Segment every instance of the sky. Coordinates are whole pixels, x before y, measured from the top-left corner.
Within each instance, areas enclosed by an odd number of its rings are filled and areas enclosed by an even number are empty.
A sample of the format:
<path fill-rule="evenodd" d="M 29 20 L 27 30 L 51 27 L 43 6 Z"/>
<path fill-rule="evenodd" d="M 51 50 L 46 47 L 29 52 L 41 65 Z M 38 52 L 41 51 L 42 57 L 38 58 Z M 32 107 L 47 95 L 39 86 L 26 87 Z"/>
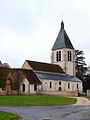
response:
<path fill-rule="evenodd" d="M 51 50 L 60 29 L 62 18 L 64 22 L 65 29 L 75 49 L 84 51 L 85 62 L 86 62 L 88 66 L 90 63 L 90 13 L 89 15 L 90 9 L 90 0 L 0 0 L 0 60 L 4 63 L 8 63 L 12 67 L 21 67 L 25 60 L 30 60 L 44 62 L 50 62 L 51 56 Z"/>

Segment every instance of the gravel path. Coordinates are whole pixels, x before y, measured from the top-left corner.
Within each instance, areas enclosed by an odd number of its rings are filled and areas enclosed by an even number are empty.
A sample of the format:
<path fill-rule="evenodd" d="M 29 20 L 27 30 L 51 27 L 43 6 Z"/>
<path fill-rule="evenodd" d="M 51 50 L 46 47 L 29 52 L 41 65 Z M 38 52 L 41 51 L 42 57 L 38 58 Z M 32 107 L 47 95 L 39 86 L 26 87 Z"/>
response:
<path fill-rule="evenodd" d="M 22 117 L 22 120 L 90 120 L 90 103 L 87 98 L 81 97 L 77 97 L 77 103 L 73 105 L 68 105 L 52 106 L 22 106 L 12 107 L 14 106 L 10 107 L 0 107 L 0 111 L 6 111 L 18 114 Z"/>
<path fill-rule="evenodd" d="M 87 98 L 83 97 L 74 97 L 78 99 L 77 100 L 76 104 L 73 105 L 90 105 L 90 102 Z"/>

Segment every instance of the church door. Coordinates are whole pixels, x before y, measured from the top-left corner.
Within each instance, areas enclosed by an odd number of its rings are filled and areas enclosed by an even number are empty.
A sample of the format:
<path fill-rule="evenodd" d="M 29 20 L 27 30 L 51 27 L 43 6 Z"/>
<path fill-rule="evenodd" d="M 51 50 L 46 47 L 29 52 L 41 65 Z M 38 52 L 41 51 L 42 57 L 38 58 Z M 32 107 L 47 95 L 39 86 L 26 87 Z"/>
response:
<path fill-rule="evenodd" d="M 22 87 L 22 91 L 25 92 L 25 84 L 23 84 Z"/>
<path fill-rule="evenodd" d="M 34 91 L 37 91 L 37 85 L 35 83 L 34 87 Z"/>
<path fill-rule="evenodd" d="M 63 88 L 59 87 L 59 91 L 62 91 L 62 89 Z"/>

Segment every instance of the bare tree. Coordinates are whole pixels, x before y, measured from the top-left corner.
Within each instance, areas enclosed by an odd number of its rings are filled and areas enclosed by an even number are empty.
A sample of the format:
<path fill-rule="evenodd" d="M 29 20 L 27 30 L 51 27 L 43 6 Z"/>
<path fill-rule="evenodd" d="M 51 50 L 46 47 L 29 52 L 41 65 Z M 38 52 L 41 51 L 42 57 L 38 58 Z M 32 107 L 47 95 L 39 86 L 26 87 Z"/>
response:
<path fill-rule="evenodd" d="M 5 88 L 5 84 L 8 77 L 8 74 L 10 74 L 10 69 L 6 68 L 2 68 L 1 66 L 0 71 L 0 88 Z"/>
<path fill-rule="evenodd" d="M 12 89 L 14 90 L 18 90 L 19 92 L 20 85 L 24 78 L 24 77 L 21 70 L 19 69 L 15 69 L 11 71 L 11 75 L 12 83 Z"/>

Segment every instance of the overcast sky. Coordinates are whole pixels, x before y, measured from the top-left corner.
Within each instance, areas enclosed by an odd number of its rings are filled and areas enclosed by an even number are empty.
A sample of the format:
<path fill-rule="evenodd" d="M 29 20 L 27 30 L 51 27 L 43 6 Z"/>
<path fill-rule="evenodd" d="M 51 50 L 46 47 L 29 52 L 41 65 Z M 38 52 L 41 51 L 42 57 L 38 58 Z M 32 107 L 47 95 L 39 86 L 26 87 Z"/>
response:
<path fill-rule="evenodd" d="M 0 0 L 0 59 L 4 64 L 4 62 L 8 62 L 9 63 L 11 67 L 21 67 L 23 63 L 26 59 L 31 60 L 45 62 L 50 62 L 51 50 L 60 29 L 61 19 L 62 21 L 62 15 L 61 15 L 63 12 L 63 19 L 65 27 L 65 29 L 75 49 L 76 49 L 84 51 L 86 64 L 87 63 L 88 65 L 90 62 L 90 0 Z"/>

